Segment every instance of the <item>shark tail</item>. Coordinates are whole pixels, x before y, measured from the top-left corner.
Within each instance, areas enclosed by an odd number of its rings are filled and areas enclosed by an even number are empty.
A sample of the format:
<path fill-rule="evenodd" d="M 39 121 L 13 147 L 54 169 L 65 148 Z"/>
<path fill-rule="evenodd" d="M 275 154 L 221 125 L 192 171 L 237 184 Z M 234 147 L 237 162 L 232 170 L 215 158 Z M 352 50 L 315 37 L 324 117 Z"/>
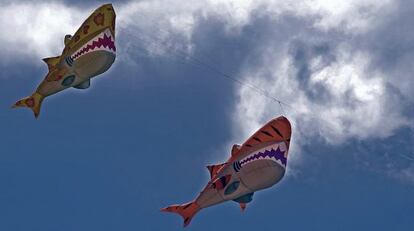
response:
<path fill-rule="evenodd" d="M 176 213 L 182 216 L 184 220 L 184 227 L 188 226 L 190 223 L 192 219 L 199 210 L 201 210 L 200 206 L 194 201 L 188 203 L 179 205 L 172 205 L 168 207 L 161 209 L 161 211 L 165 212 L 169 212 Z"/>
<path fill-rule="evenodd" d="M 28 97 L 22 99 L 16 102 L 12 107 L 12 108 L 23 107 L 27 107 L 31 109 L 32 109 L 33 112 L 35 117 L 37 118 L 39 116 L 40 112 L 41 105 L 44 98 L 42 95 L 36 92 L 35 93 Z"/>

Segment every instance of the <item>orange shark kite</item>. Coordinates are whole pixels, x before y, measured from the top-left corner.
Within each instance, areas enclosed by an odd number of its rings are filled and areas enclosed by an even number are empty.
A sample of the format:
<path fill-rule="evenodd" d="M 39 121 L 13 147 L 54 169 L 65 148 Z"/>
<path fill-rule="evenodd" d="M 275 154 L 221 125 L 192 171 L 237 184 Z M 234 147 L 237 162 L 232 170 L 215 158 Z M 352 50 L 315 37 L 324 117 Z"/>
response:
<path fill-rule="evenodd" d="M 237 202 L 242 210 L 246 209 L 246 204 L 252 200 L 254 192 L 270 187 L 278 182 L 283 178 L 287 164 L 288 153 L 291 136 L 291 125 L 287 118 L 281 116 L 270 121 L 261 128 L 242 145 L 234 145 L 231 152 L 231 157 L 224 163 L 215 165 L 207 166 L 211 178 L 203 190 L 196 199 L 188 203 L 179 205 L 173 205 L 162 209 L 161 211 L 177 213 L 183 217 L 184 221 L 184 227 L 188 225 L 195 214 L 202 209 L 208 207 L 230 200 Z"/>

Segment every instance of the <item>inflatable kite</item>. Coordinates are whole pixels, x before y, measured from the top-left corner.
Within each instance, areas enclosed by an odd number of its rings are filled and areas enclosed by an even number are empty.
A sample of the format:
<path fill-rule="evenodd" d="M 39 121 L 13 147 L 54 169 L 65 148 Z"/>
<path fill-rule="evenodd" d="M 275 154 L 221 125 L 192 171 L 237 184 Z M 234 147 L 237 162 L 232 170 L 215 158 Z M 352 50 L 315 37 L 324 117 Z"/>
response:
<path fill-rule="evenodd" d="M 111 4 L 106 4 L 96 9 L 80 27 L 73 36 L 69 35 L 65 35 L 64 42 L 65 46 L 61 55 L 56 57 L 46 58 L 42 60 L 48 65 L 49 72 L 32 95 L 16 102 L 13 108 L 18 107 L 27 107 L 32 109 L 36 118 L 39 116 L 41 104 L 44 98 L 71 87 L 79 89 L 85 89 L 89 88 L 91 78 L 103 73 L 109 69 L 115 60 L 115 22 L 116 14 Z"/>
<path fill-rule="evenodd" d="M 222 164 L 207 166 L 211 178 L 203 190 L 196 199 L 188 203 L 179 205 L 173 205 L 160 210 L 163 211 L 176 213 L 182 216 L 184 220 L 184 227 L 188 225 L 195 214 L 202 209 L 230 200 L 238 202 L 242 211 L 246 208 L 246 204 L 253 200 L 252 199 L 254 192 L 270 187 L 279 182 L 284 175 L 287 164 L 287 159 L 291 135 L 291 125 L 287 118 L 281 116 L 270 121 L 256 132 L 246 142 L 241 145 L 233 145 L 230 159 Z"/>

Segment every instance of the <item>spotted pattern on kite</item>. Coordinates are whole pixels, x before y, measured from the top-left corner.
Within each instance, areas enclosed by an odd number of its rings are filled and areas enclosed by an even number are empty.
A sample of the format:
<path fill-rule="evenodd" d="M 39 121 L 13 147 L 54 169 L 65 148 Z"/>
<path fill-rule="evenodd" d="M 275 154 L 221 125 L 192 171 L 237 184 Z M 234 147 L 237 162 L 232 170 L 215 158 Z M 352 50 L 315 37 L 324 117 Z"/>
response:
<path fill-rule="evenodd" d="M 46 81 L 49 82 L 58 81 L 62 79 L 64 74 L 67 72 L 63 71 L 65 72 L 54 70 L 56 71 L 53 71 L 46 76 Z"/>
<path fill-rule="evenodd" d="M 86 34 L 84 35 L 88 34 L 88 31 L 90 27 L 89 25 L 85 25 L 84 27 L 83 25 L 83 34 Z"/>
<path fill-rule="evenodd" d="M 48 83 L 49 82 L 58 81 L 62 79 L 63 76 L 61 75 L 51 75 L 50 77 L 46 79 Z"/>
<path fill-rule="evenodd" d="M 241 168 L 245 165 L 251 162 L 264 159 L 272 160 L 278 163 L 284 167 L 286 167 L 287 162 L 287 158 L 285 156 L 285 152 L 287 151 L 281 151 L 279 145 L 277 144 L 275 145 L 269 146 L 254 153 L 253 153 L 241 160 L 239 162 L 240 169 Z"/>
<path fill-rule="evenodd" d="M 79 41 L 80 37 L 80 35 L 76 35 L 74 38 L 75 43 L 76 42 Z"/>
<path fill-rule="evenodd" d="M 101 25 L 102 27 L 104 24 L 104 14 L 100 13 L 99 13 L 94 17 L 94 21 L 97 26 Z"/>
<path fill-rule="evenodd" d="M 25 100 L 25 104 L 29 107 L 33 107 L 35 103 L 33 97 L 31 97 Z"/>

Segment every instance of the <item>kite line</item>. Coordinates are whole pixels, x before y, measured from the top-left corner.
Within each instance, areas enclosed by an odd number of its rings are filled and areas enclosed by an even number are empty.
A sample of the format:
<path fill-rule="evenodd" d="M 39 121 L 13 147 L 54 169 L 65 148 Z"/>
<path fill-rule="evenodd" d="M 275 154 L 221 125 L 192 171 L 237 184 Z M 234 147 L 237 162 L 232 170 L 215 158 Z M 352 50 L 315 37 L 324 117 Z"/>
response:
<path fill-rule="evenodd" d="M 281 100 L 273 96 L 267 91 L 255 85 L 241 80 L 237 78 L 232 75 L 227 73 L 212 65 L 190 54 L 172 49 L 169 53 L 181 60 L 185 63 L 214 73 L 222 77 L 230 80 L 242 86 L 247 87 L 255 92 L 260 95 L 269 99 L 274 103 L 279 105 L 282 115 L 286 114 L 284 107 L 285 106 L 290 109 L 294 111 L 293 107 Z M 147 41 L 145 38 L 138 36 L 131 32 L 127 33 L 145 44 L 150 44 L 156 47 L 161 50 L 164 50 L 165 48 L 161 43 L 161 38 L 151 39 L 148 37 Z M 410 161 L 414 161 L 414 157 L 408 155 L 398 154 L 403 158 Z M 161 30 L 158 31 L 161 32 Z"/>
<path fill-rule="evenodd" d="M 212 65 L 190 54 L 189 54 L 172 49 L 168 53 L 182 60 L 186 63 L 195 67 L 209 71 L 218 75 L 222 77 L 230 80 L 242 86 L 247 87 L 257 93 L 269 99 L 280 107 L 282 114 L 286 114 L 283 108 L 283 105 L 289 108 L 293 108 L 289 104 L 273 96 L 267 91 L 255 85 L 241 80 L 228 73 L 227 73 Z M 163 46 L 157 41 L 162 41 L 159 38 L 151 39 L 150 38 L 146 39 L 141 36 L 138 36 L 131 32 L 127 31 L 128 35 L 130 35 L 139 40 L 145 44 L 149 44 L 153 45 L 159 49 L 164 50 Z M 162 32 L 161 30 L 158 31 Z"/>

